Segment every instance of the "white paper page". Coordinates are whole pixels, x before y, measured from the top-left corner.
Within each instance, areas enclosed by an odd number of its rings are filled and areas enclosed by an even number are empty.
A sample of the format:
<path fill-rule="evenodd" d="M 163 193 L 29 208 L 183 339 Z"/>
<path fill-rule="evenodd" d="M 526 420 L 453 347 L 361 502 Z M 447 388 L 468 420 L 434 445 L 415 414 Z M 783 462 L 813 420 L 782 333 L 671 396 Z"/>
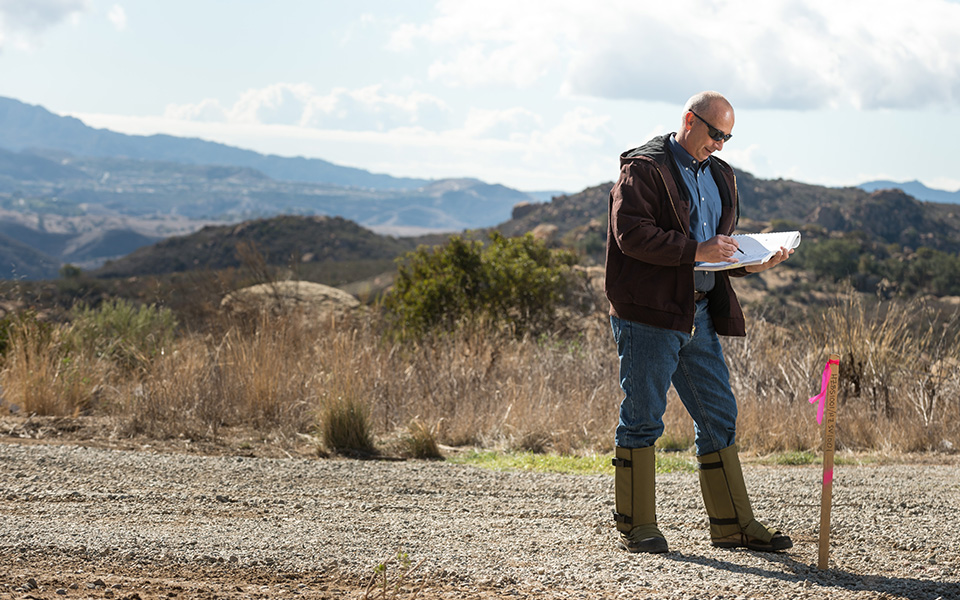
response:
<path fill-rule="evenodd" d="M 730 269 L 748 265 L 761 264 L 769 260 L 782 247 L 789 249 L 795 248 L 800 244 L 801 234 L 797 230 L 787 232 L 776 232 L 756 234 L 739 234 L 732 236 L 739 244 L 739 251 L 734 254 L 738 262 L 697 263 L 695 270 L 708 271 L 713 271 Z"/>

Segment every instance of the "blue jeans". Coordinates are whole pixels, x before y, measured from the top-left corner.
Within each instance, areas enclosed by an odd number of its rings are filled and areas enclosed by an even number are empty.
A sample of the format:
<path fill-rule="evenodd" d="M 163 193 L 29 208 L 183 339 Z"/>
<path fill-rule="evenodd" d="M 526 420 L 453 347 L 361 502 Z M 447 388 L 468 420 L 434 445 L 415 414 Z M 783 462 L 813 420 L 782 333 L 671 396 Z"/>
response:
<path fill-rule="evenodd" d="M 704 455 L 734 445 L 737 407 L 729 382 L 729 374 L 717 334 L 707 310 L 707 299 L 696 304 L 695 333 L 665 329 L 611 317 L 612 330 L 618 348 L 620 385 L 625 395 L 620 406 L 619 421 L 615 438 L 617 447 L 638 448 L 652 446 L 664 432 L 663 418 L 669 387 L 672 382 L 695 425 L 695 439 L 697 455 Z"/>

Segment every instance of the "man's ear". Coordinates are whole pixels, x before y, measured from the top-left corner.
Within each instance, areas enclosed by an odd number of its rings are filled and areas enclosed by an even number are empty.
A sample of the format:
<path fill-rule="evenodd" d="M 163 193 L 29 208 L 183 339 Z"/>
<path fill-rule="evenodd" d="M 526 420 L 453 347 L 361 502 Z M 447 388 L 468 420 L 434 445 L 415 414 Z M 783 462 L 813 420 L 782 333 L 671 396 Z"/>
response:
<path fill-rule="evenodd" d="M 693 125 L 694 116 L 692 112 L 689 111 L 684 114 L 684 126 L 685 130 L 691 130 Z"/>

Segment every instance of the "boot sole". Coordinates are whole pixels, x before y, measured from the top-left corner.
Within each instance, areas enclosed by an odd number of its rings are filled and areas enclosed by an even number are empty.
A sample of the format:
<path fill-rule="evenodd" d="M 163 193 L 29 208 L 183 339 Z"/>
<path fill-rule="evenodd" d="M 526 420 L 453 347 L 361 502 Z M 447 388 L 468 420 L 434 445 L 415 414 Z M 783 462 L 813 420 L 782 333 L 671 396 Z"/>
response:
<path fill-rule="evenodd" d="M 621 540 L 620 543 L 621 548 L 631 553 L 645 553 L 656 554 L 669 552 L 667 541 L 663 538 L 649 538 L 634 544 L 628 544 Z"/>

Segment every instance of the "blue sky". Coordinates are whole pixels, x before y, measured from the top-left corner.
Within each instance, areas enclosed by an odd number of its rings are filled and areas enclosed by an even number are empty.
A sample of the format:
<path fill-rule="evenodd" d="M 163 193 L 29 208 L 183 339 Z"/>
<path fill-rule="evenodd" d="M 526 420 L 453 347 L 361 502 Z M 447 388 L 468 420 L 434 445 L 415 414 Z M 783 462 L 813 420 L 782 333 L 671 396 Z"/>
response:
<path fill-rule="evenodd" d="M 315 157 L 401 177 L 474 177 L 520 189 L 576 191 L 616 179 L 619 154 L 656 134 L 676 130 L 684 101 L 699 90 L 714 89 L 726 94 L 737 110 L 734 136 L 719 156 L 761 178 L 786 178 L 826 185 L 851 185 L 874 179 L 913 180 L 950 191 L 960 188 L 960 171 L 951 163 L 960 128 L 960 7 L 957 0 L 673 0 L 669 2 L 554 0 L 363 1 L 239 0 L 0 0 L 0 94 L 80 118 L 90 125 L 130 133 L 193 136 L 273 154 Z"/>

